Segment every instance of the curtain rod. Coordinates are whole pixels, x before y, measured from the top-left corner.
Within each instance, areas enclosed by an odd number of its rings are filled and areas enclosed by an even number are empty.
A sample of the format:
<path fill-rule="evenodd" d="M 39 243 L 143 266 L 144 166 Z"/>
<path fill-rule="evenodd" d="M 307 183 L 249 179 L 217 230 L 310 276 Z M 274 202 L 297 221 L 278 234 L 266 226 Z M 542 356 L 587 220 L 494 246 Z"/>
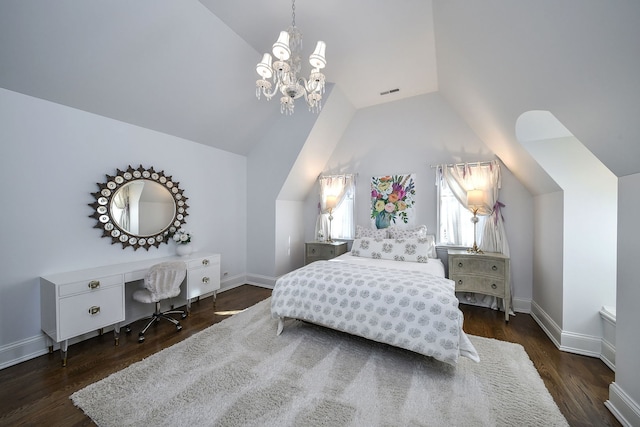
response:
<path fill-rule="evenodd" d="M 459 163 L 454 164 L 436 165 L 430 165 L 430 168 L 436 168 L 440 166 L 451 167 L 455 167 L 469 165 L 477 165 L 479 166 L 488 165 L 496 161 L 497 160 L 492 160 L 490 161 L 473 162 Z"/>
<path fill-rule="evenodd" d="M 329 175 L 325 175 L 319 174 L 317 178 L 318 180 L 322 178 L 337 177 L 357 177 L 358 175 L 358 173 L 353 174 L 353 173 L 351 174 L 343 174 Z"/>

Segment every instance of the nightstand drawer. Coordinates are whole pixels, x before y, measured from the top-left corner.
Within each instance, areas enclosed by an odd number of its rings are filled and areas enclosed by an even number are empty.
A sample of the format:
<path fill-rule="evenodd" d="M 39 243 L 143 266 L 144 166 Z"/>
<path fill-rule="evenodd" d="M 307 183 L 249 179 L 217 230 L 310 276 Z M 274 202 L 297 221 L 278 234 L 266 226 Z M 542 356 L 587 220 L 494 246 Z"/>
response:
<path fill-rule="evenodd" d="M 457 256 L 450 266 L 450 270 L 449 274 L 452 275 L 463 273 L 468 274 L 477 274 L 485 276 L 494 276 L 500 278 L 505 278 L 505 261 L 501 259 L 492 259 L 473 257 Z"/>
<path fill-rule="evenodd" d="M 310 242 L 305 244 L 305 264 L 320 260 L 329 260 L 347 252 L 347 242 Z"/>
<path fill-rule="evenodd" d="M 505 292 L 505 282 L 500 278 L 479 277 L 472 275 L 465 275 L 455 274 L 450 277 L 455 283 L 456 291 L 463 291 L 478 292 L 484 294 L 501 297 L 503 297 Z"/>

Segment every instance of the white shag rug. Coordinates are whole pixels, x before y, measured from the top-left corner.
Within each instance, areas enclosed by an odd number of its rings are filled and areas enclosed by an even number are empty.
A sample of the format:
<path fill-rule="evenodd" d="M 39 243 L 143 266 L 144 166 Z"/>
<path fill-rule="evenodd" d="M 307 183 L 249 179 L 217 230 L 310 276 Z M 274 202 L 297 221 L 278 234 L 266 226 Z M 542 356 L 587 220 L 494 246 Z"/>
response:
<path fill-rule="evenodd" d="M 480 364 L 462 357 L 456 368 L 413 353 L 295 320 L 286 320 L 284 332 L 276 337 L 277 321 L 270 317 L 270 298 L 179 343 L 126 368 L 73 394 L 70 399 L 100 426 L 306 426 L 568 426 L 522 346 L 492 339 L 470 336 L 480 355 Z"/>

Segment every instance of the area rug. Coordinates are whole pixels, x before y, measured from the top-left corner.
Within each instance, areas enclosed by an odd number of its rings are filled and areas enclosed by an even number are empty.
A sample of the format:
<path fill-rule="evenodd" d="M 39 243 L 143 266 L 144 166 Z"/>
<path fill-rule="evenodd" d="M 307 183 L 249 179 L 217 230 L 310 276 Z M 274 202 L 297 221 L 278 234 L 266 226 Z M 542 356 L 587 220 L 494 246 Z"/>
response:
<path fill-rule="evenodd" d="M 277 321 L 270 317 L 270 298 L 183 341 L 128 367 L 73 394 L 70 399 L 100 426 L 312 426 L 567 426 L 566 422 L 522 346 L 474 336 L 470 337 L 480 355 L 480 364 L 462 357 L 455 367 L 413 353 L 295 320 L 287 320 L 283 334 L 276 336 Z"/>

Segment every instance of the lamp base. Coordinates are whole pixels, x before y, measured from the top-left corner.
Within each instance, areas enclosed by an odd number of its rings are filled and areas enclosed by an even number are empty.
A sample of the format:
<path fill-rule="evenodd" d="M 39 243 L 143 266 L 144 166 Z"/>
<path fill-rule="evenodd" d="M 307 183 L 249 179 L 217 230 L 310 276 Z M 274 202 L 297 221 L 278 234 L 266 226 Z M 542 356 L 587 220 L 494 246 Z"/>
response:
<path fill-rule="evenodd" d="M 482 254 L 485 253 L 479 248 L 475 242 L 472 248 L 467 249 L 468 254 L 469 253 L 473 253 Z"/>

